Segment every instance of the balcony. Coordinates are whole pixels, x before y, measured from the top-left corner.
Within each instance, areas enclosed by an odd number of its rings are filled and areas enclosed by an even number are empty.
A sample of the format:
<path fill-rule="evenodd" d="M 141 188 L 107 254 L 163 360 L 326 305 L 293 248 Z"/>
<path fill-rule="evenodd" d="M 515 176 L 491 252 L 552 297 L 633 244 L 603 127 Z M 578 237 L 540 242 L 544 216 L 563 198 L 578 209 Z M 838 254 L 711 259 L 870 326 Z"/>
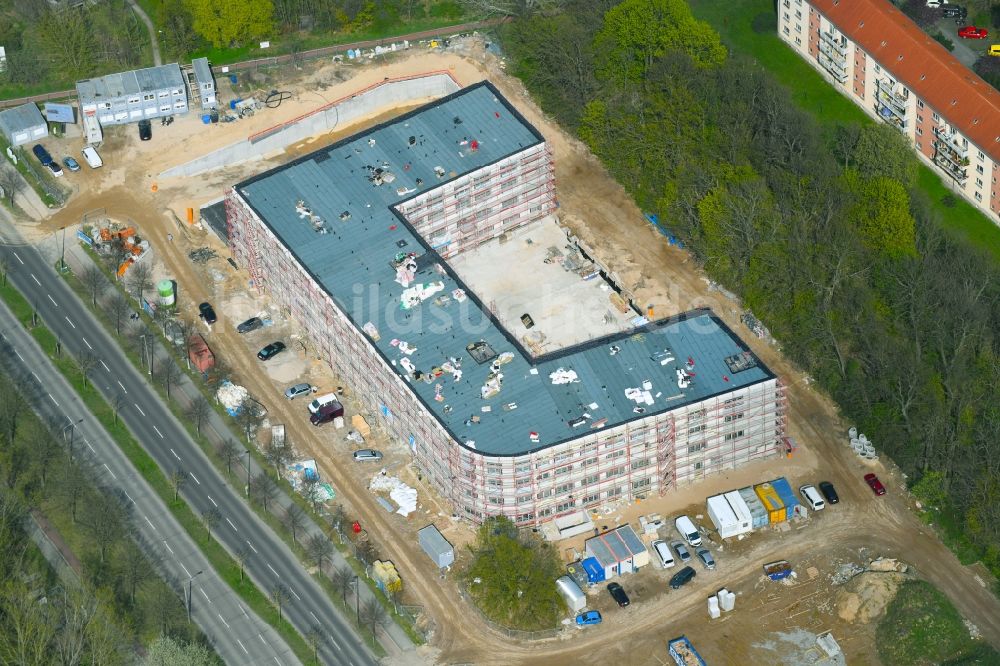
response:
<path fill-rule="evenodd" d="M 876 101 L 874 108 L 879 118 L 887 123 L 892 125 L 901 131 L 906 130 L 908 124 L 904 117 L 894 109 L 880 101 Z"/>
<path fill-rule="evenodd" d="M 957 153 L 942 145 L 940 141 L 934 141 L 935 149 L 934 162 L 950 176 L 963 186 L 968 177 L 968 173 L 967 168 L 970 161 L 966 158 L 957 157 Z"/>
<path fill-rule="evenodd" d="M 888 80 L 883 78 L 877 79 L 878 99 L 888 106 L 898 115 L 902 117 L 906 115 L 908 98 L 907 95 L 900 91 L 900 87 Z"/>
<path fill-rule="evenodd" d="M 821 48 L 824 44 L 829 46 L 834 51 L 842 58 L 846 58 L 847 54 L 847 45 L 846 40 L 842 37 L 838 38 L 829 32 L 824 32 L 820 31 L 820 42 Z"/>
<path fill-rule="evenodd" d="M 836 80 L 841 84 L 845 84 L 848 78 L 846 63 L 843 59 L 839 59 L 831 55 L 832 50 L 828 46 L 821 42 L 819 46 L 820 50 L 817 60 L 821 66 Z"/>
<path fill-rule="evenodd" d="M 968 144 L 964 140 L 960 139 L 958 134 L 953 131 L 948 131 L 940 127 L 935 127 L 933 131 L 935 136 L 935 146 L 948 151 L 953 154 L 957 161 L 968 157 Z"/>

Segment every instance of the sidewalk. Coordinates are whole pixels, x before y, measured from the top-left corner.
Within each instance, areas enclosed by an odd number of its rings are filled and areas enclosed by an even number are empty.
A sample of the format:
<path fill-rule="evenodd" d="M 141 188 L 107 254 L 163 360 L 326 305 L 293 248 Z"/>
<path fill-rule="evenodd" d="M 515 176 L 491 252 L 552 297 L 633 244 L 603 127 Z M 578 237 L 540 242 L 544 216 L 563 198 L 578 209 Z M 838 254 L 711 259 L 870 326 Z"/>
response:
<path fill-rule="evenodd" d="M 390 618 L 379 637 L 382 644 L 389 656 L 396 656 L 416 648 L 404 630 Z M 202 428 L 202 435 L 216 448 L 225 440 L 234 440 L 240 447 L 247 445 L 231 433 L 220 415 L 213 409 Z M 184 412 L 194 399 L 202 394 L 185 372 L 171 390 L 172 401 Z M 65 258 L 67 265 L 79 276 L 86 267 L 93 264 L 91 259 L 77 242 L 67 242 Z M 270 513 L 280 517 L 293 502 L 283 491 L 269 505 Z M 299 534 L 319 533 L 326 534 L 327 530 L 307 516 Z M 53 263 L 58 260 L 60 250 L 54 247 L 54 241 L 48 241 L 38 246 L 39 251 L 50 257 Z M 334 549 L 327 571 L 332 567 L 349 566 L 339 550 Z M 234 477 L 246 479 L 246 457 L 241 457 L 240 462 L 233 465 Z M 366 585 L 361 585 L 361 604 L 374 597 L 373 591 Z M 263 471 L 252 459 L 250 475 L 255 475 Z M 165 354 L 166 350 L 156 337 L 157 352 Z M 67 228 L 67 234 L 75 234 L 75 228 Z M 234 481 L 234 485 L 244 485 L 242 481 Z M 270 507 L 281 507 L 277 511 Z"/>

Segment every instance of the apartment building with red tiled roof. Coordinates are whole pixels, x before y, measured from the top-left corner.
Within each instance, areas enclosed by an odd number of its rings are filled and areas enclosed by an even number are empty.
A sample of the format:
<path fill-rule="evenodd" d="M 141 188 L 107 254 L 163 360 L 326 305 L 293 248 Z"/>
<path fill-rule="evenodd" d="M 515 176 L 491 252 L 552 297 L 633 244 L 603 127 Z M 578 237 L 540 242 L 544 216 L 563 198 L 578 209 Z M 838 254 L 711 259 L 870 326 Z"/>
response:
<path fill-rule="evenodd" d="M 1000 93 L 966 67 L 887 0 L 778 0 L 778 35 L 838 89 L 874 117 L 898 128 L 914 146 L 921 158 L 943 176 L 952 189 L 989 215 L 995 223 L 1000 219 L 1000 189 L 997 184 L 1000 167 Z"/>

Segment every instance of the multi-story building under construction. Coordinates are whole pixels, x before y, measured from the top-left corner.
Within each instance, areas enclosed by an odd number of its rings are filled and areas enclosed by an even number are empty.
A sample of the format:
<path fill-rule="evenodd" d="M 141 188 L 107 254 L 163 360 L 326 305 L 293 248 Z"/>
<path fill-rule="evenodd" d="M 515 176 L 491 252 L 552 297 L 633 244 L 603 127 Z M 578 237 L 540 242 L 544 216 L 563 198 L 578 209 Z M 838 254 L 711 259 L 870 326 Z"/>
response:
<path fill-rule="evenodd" d="M 781 383 L 715 315 L 705 309 L 651 322 L 619 295 L 613 273 L 585 256 L 571 237 L 550 242 L 556 205 L 552 157 L 543 137 L 488 83 L 480 83 L 234 186 L 226 201 L 229 239 L 235 260 L 248 269 L 257 287 L 270 293 L 312 336 L 318 354 L 348 383 L 385 432 L 408 447 L 423 472 L 454 505 L 456 513 L 477 522 L 490 515 L 505 514 L 521 525 L 537 524 L 574 511 L 665 492 L 676 485 L 777 453 L 784 445 L 785 399 Z"/>

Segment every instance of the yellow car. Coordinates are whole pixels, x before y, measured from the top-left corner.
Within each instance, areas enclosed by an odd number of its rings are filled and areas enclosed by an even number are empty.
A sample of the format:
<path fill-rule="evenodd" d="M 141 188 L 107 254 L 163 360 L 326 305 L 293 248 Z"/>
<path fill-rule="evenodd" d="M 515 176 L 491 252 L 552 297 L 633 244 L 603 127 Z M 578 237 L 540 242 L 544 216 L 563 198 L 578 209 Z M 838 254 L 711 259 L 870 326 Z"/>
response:
<path fill-rule="evenodd" d="M 993 56 L 1000 56 L 1000 43 L 995 45 L 991 45 L 988 50 L 988 55 Z"/>

